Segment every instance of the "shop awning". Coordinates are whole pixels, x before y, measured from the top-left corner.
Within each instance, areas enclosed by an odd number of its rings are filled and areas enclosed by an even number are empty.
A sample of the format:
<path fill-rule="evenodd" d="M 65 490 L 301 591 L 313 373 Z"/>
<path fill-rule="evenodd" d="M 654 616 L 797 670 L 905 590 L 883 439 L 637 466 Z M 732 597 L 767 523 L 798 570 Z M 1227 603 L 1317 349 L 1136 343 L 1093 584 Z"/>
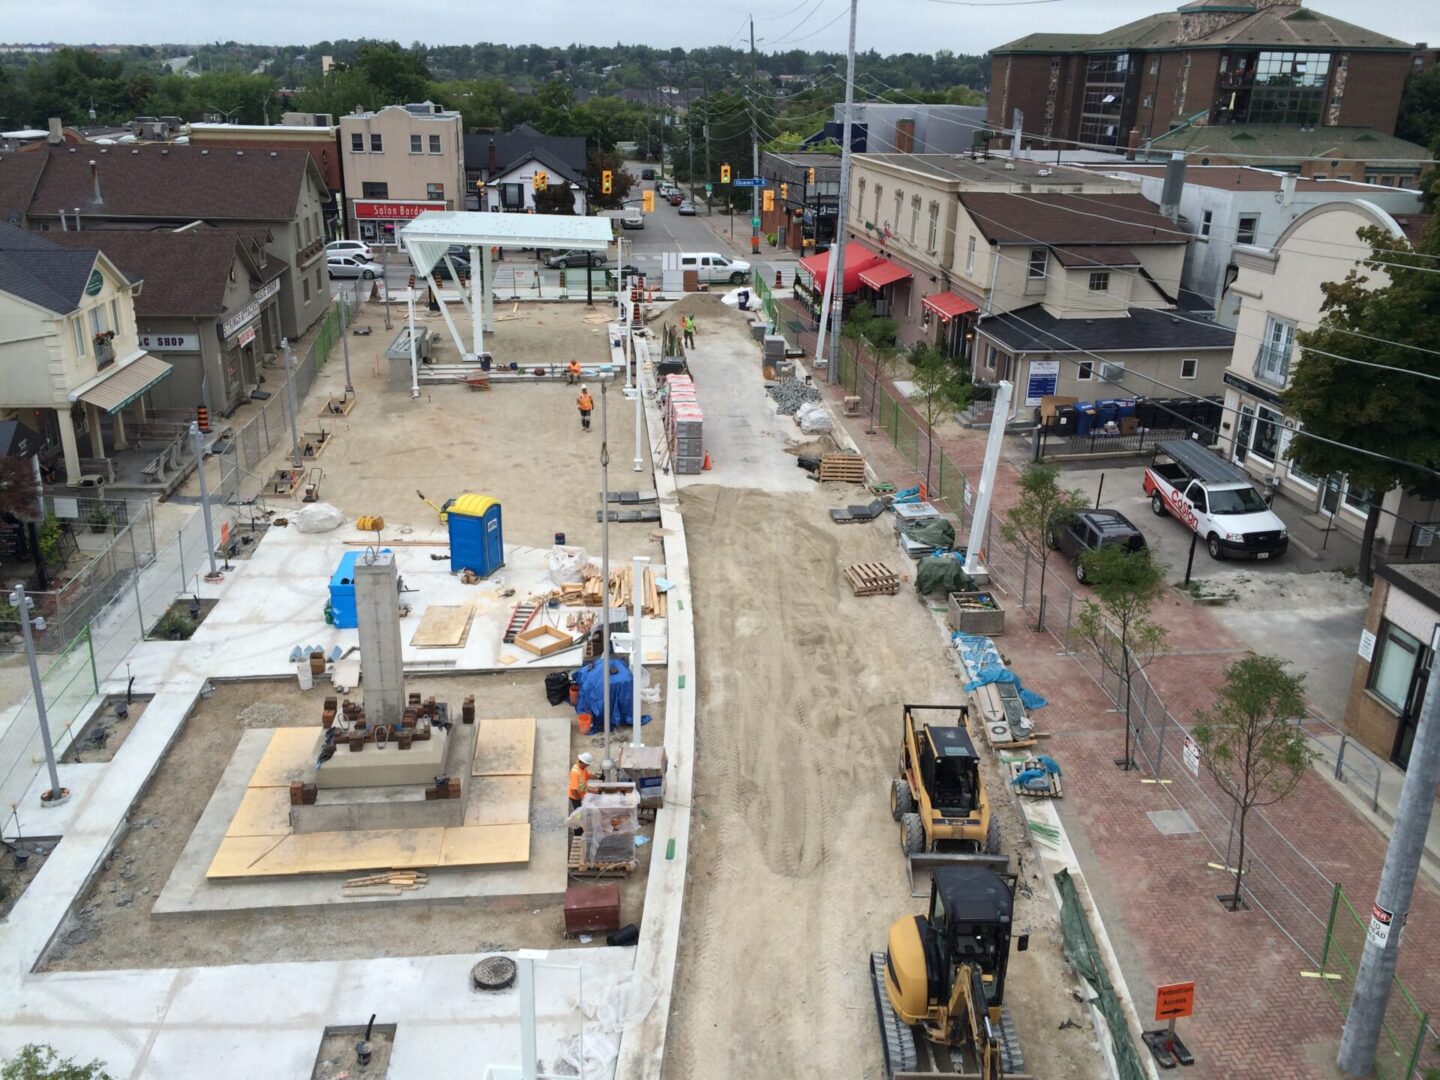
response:
<path fill-rule="evenodd" d="M 860 281 L 871 288 L 878 290 L 886 286 L 913 277 L 912 272 L 895 263 L 882 260 L 869 266 L 860 272 L 859 277 Z"/>
<path fill-rule="evenodd" d="M 845 247 L 844 260 L 845 264 L 842 277 L 843 293 L 850 294 L 857 290 L 860 283 L 860 273 L 882 259 L 877 253 L 862 243 L 850 240 Z M 830 255 L 828 251 L 801 259 L 799 265 L 814 278 L 816 289 L 823 289 L 828 271 Z"/>
<path fill-rule="evenodd" d="M 936 314 L 943 321 L 949 321 L 957 316 L 977 311 L 979 306 L 955 292 L 947 292 L 925 296 L 922 300 L 923 306 Z"/>
<path fill-rule="evenodd" d="M 78 400 L 98 408 L 108 414 L 114 414 L 138 398 L 173 372 L 172 365 L 147 353 L 143 353 L 131 362 L 105 374 L 100 380 L 78 394 Z"/>

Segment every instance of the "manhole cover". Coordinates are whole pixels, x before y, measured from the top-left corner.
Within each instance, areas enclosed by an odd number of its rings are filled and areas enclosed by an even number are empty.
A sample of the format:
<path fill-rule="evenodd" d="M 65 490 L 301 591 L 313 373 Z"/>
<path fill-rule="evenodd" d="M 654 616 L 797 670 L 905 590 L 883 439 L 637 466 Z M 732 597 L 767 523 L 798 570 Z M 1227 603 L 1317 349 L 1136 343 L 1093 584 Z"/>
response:
<path fill-rule="evenodd" d="M 1156 829 L 1163 835 L 1184 835 L 1199 831 L 1185 810 L 1168 810 L 1166 811 L 1149 811 L 1147 815 Z"/>
<path fill-rule="evenodd" d="M 513 960 L 504 956 L 491 956 L 479 961 L 472 970 L 472 979 L 474 987 L 481 990 L 499 990 L 509 987 L 514 981 L 517 975 L 517 966 Z"/>

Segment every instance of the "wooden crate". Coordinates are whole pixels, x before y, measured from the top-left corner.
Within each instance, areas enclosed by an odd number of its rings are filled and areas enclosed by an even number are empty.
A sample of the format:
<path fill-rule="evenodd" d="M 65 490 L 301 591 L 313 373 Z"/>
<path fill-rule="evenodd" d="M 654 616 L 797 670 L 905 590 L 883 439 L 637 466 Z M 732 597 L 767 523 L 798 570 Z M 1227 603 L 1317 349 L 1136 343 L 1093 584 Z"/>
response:
<path fill-rule="evenodd" d="M 856 596 L 883 595 L 892 595 L 898 593 L 900 584 L 898 575 L 883 563 L 861 563 L 847 567 L 844 572 Z"/>
<path fill-rule="evenodd" d="M 860 454 L 846 453 L 832 453 L 822 456 L 819 471 L 820 482 L 833 481 L 859 483 L 865 483 L 865 459 Z"/>
<path fill-rule="evenodd" d="M 967 633 L 994 636 L 1003 633 L 1005 628 L 1005 612 L 992 590 L 949 593 L 947 600 L 947 625 L 953 630 Z M 986 597 L 995 605 L 993 609 L 968 606 L 982 596 Z"/>

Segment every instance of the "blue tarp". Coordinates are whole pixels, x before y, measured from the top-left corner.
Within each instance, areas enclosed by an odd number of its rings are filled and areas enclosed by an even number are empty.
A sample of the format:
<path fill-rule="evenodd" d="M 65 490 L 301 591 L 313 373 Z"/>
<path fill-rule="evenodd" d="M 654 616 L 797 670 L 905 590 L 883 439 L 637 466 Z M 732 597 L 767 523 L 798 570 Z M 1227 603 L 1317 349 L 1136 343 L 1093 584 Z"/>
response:
<path fill-rule="evenodd" d="M 610 707 L 611 725 L 617 727 L 630 726 L 632 722 L 632 676 L 625 659 L 612 656 L 610 664 Z M 576 706 L 577 713 L 587 713 L 599 720 L 604 712 L 603 702 L 604 686 L 601 660 L 597 658 L 587 663 L 572 674 L 572 679 L 580 686 Z"/>
<path fill-rule="evenodd" d="M 1024 688 L 1018 676 L 1006 667 L 992 639 L 987 636 L 954 632 L 951 638 L 973 677 L 964 687 L 967 692 L 991 683 L 1010 683 L 1016 686 L 1022 703 L 1029 712 L 1043 707 L 1049 703 L 1041 696 Z"/>

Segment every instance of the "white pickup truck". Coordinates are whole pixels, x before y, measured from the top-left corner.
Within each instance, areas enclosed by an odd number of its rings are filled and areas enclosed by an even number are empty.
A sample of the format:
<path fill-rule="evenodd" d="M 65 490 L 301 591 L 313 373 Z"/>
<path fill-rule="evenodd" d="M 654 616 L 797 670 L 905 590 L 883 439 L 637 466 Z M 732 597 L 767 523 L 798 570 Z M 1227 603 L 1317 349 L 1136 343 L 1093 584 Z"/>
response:
<path fill-rule="evenodd" d="M 1176 440 L 1159 444 L 1155 460 L 1146 470 L 1143 483 L 1145 493 L 1150 496 L 1152 511 L 1158 516 L 1172 515 L 1203 539 L 1212 558 L 1217 560 L 1236 555 L 1251 555 L 1260 560 L 1281 556 L 1288 547 L 1288 533 L 1284 522 L 1272 511 L 1245 471 L 1194 441 Z"/>

